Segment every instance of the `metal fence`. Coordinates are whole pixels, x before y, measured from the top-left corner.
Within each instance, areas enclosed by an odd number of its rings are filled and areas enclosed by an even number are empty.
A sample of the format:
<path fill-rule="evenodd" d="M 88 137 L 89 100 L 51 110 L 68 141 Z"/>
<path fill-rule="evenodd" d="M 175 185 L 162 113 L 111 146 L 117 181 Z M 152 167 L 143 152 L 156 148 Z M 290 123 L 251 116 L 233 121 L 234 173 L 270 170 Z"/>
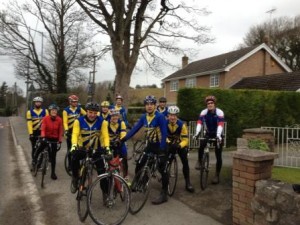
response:
<path fill-rule="evenodd" d="M 273 131 L 273 134 L 275 138 L 275 147 L 274 151 L 279 154 L 279 158 L 274 161 L 274 164 L 278 166 L 300 168 L 300 125 L 291 125 L 293 126 L 279 127 L 262 127 L 260 128 L 265 129 Z"/>
<path fill-rule="evenodd" d="M 197 121 L 190 121 L 188 125 L 189 141 L 189 148 L 192 149 L 198 149 L 200 146 L 200 140 L 194 140 L 193 137 L 195 134 L 196 127 L 197 125 Z M 226 147 L 226 140 L 227 126 L 227 122 L 225 122 L 224 125 L 223 133 L 224 137 L 224 147 Z M 200 138 L 203 137 L 203 128 L 201 131 Z"/>

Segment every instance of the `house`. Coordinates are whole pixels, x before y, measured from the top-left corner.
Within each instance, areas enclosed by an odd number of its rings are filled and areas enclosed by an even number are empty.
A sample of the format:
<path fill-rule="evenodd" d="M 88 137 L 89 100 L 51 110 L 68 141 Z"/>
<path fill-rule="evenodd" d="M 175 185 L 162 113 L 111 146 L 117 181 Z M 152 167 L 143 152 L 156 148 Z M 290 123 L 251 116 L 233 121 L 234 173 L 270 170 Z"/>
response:
<path fill-rule="evenodd" d="M 167 99 L 169 104 L 176 104 L 177 92 L 180 88 L 186 87 L 217 88 L 229 88 L 245 77 L 250 77 L 292 72 L 292 70 L 264 43 L 263 44 L 234 51 L 192 62 L 189 65 L 187 56 L 182 57 L 182 68 L 161 80 L 164 84 L 164 94 Z"/>
<path fill-rule="evenodd" d="M 247 77 L 243 78 L 231 87 L 233 89 L 252 89 L 267 90 L 288 91 L 300 91 L 300 71 L 296 71 L 298 72 L 283 73 L 267 75 L 263 76 Z"/>

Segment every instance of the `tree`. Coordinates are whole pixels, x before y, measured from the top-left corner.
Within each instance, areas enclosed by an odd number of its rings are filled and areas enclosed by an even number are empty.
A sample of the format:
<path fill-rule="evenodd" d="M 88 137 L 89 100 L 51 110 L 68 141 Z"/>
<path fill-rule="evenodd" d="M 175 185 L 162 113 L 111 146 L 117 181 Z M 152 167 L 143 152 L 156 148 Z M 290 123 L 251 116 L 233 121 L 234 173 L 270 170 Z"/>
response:
<path fill-rule="evenodd" d="M 1 108 L 5 108 L 3 106 L 7 107 L 6 106 L 6 97 L 8 89 L 8 87 L 6 83 L 7 82 L 3 82 L 0 88 L 0 104 Z"/>
<path fill-rule="evenodd" d="M 258 45 L 264 42 L 266 42 L 272 49 L 292 70 L 296 71 L 300 70 L 300 16 L 296 16 L 295 18 L 281 17 L 273 20 L 269 22 L 265 22 L 261 24 L 251 27 L 249 31 L 244 38 L 244 42 L 241 47 Z"/>
<path fill-rule="evenodd" d="M 17 76 L 23 79 L 29 79 L 39 86 L 44 91 L 54 93 L 66 93 L 68 85 L 75 81 L 80 81 L 84 78 L 80 68 L 84 68 L 90 65 L 92 56 L 91 45 L 90 41 L 94 33 L 90 30 L 86 31 L 90 26 L 84 26 L 86 17 L 82 12 L 74 0 L 30 0 L 30 3 L 19 5 L 17 1 L 10 2 L 7 6 L 7 10 L 0 13 L 0 43 L 2 48 L 16 60 L 16 66 Z M 36 34 L 41 35 L 42 43 L 41 54 L 39 54 L 39 46 L 36 45 L 35 40 Z M 30 27 L 34 19 L 42 25 L 42 32 L 36 29 Z"/>
<path fill-rule="evenodd" d="M 110 44 L 104 48 L 104 52 L 111 51 L 116 71 L 115 83 L 115 93 L 120 93 L 123 97 L 126 104 L 128 97 L 128 91 L 132 73 L 136 66 L 139 59 L 144 59 L 149 67 L 154 71 L 159 72 L 160 65 L 174 65 L 164 59 L 165 55 L 171 53 L 176 55 L 188 52 L 192 52 L 192 48 L 188 48 L 189 43 L 203 44 L 212 42 L 212 38 L 208 37 L 207 33 L 210 29 L 199 25 L 199 15 L 204 15 L 208 13 L 205 9 L 194 8 L 183 3 L 177 6 L 171 5 L 168 1 L 162 0 L 100 0 L 91 2 L 87 0 L 76 0 L 77 2 L 89 17 L 97 24 L 100 29 L 100 34 L 109 36 Z M 179 42 L 185 40 L 184 44 Z M 189 16 L 186 19 L 184 15 Z"/>

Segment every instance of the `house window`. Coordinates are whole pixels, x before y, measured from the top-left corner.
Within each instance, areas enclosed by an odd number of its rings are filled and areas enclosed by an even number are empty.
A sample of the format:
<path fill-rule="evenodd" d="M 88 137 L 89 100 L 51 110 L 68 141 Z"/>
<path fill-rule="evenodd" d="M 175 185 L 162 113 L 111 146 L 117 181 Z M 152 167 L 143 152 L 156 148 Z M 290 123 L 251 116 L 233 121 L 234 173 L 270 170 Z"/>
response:
<path fill-rule="evenodd" d="M 170 84 L 170 91 L 178 91 L 179 85 L 179 84 L 178 80 L 174 81 L 171 81 Z"/>
<path fill-rule="evenodd" d="M 218 74 L 213 74 L 211 75 L 210 76 L 210 87 L 219 87 L 219 81 L 220 75 Z"/>
<path fill-rule="evenodd" d="M 186 86 L 188 88 L 192 88 L 196 86 L 196 78 L 188 78 L 190 79 L 186 79 L 185 87 Z"/>

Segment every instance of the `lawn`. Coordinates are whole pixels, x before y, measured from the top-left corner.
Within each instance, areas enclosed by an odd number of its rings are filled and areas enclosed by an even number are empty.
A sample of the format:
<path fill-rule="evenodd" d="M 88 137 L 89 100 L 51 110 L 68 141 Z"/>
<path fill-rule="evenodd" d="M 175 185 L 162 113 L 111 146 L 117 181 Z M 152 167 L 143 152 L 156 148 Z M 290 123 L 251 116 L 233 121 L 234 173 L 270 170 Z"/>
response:
<path fill-rule="evenodd" d="M 279 180 L 287 183 L 294 184 L 300 184 L 300 169 L 294 168 L 277 167 L 273 167 L 272 172 L 272 179 L 277 180 Z"/>

